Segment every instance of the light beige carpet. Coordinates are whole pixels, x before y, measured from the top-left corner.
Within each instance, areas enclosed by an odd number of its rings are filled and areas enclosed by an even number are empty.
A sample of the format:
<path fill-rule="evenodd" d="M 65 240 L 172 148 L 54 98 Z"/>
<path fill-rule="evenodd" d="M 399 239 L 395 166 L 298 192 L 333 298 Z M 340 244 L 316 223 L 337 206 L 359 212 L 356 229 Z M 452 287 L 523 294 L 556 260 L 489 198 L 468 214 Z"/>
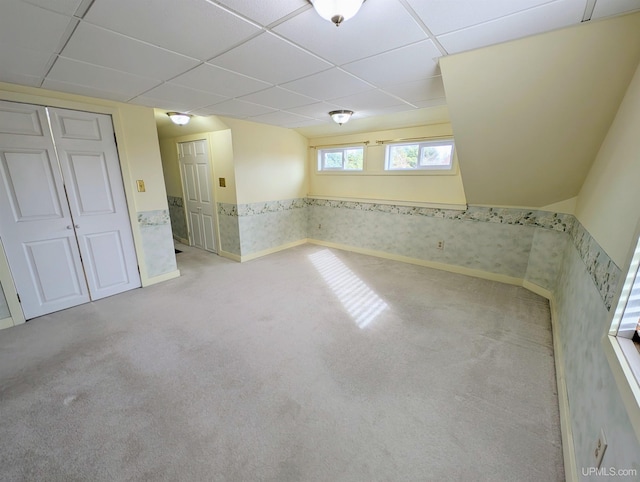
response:
<path fill-rule="evenodd" d="M 4 481 L 119 481 L 123 480 L 238 481 L 528 481 L 554 481 L 564 479 L 548 303 L 525 289 L 386 260 L 306 245 L 241 264 L 184 246 L 177 258 L 182 278 L 55 313 L 0 332 L 0 479 Z"/>

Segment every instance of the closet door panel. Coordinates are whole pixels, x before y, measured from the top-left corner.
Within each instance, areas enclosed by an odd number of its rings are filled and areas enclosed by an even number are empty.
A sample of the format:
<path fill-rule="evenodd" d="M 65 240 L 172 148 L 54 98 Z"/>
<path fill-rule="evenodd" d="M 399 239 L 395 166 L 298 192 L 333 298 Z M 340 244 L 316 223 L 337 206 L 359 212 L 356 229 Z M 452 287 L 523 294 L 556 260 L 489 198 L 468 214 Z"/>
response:
<path fill-rule="evenodd" d="M 141 286 L 133 239 L 111 119 L 108 115 L 49 108 L 52 130 L 63 175 L 67 188 L 70 207 L 92 299 L 98 299 Z"/>
<path fill-rule="evenodd" d="M 62 179 L 48 127 L 44 107 L 0 101 L 0 231 L 12 276 L 20 297 L 24 315 L 28 319 L 90 301 Z"/>

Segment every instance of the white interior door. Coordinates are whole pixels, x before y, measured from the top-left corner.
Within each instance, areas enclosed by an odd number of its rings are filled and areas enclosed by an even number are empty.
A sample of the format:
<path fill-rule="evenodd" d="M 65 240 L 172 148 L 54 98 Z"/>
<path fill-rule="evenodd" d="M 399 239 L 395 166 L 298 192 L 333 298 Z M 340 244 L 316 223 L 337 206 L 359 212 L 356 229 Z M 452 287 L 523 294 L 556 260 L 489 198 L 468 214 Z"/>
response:
<path fill-rule="evenodd" d="M 22 302 L 25 318 L 31 318 L 89 301 L 89 296 L 65 191 L 49 130 L 44 107 L 0 102 L 0 180 L 2 184 L 0 191 L 0 232 L 14 281 Z"/>
<path fill-rule="evenodd" d="M 191 245 L 212 252 L 217 252 L 216 237 L 216 226 L 214 214 L 215 203 L 212 197 L 211 173 L 206 139 L 194 141 L 179 143 L 178 148 L 179 159 L 182 173 L 183 189 L 187 214 L 187 220 L 189 228 Z"/>
<path fill-rule="evenodd" d="M 111 118 L 107 115 L 60 109 L 49 108 L 53 136 L 67 190 L 70 207 L 92 301 L 101 298 L 139 287 L 141 283 L 137 267 L 137 259 L 131 229 Z"/>
<path fill-rule="evenodd" d="M 135 288 L 141 285 L 111 119 L 108 115 L 81 112 L 0 101 L 0 231 L 11 273 L 21 300 L 22 309 L 27 319 Z"/>

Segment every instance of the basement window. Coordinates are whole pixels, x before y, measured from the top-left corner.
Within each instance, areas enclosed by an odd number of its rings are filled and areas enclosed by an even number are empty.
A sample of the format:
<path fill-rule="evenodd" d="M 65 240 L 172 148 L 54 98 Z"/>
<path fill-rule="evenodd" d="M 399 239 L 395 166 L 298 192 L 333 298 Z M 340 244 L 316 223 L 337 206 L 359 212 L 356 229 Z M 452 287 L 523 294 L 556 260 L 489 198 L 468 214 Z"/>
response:
<path fill-rule="evenodd" d="M 322 149 L 318 149 L 318 170 L 331 172 L 342 171 L 362 171 L 364 168 L 364 146 L 348 146 L 346 147 L 338 147 Z"/>
<path fill-rule="evenodd" d="M 638 350 L 640 319 L 640 239 L 636 238 L 636 244 L 613 317 L 610 329 L 604 341 L 606 354 L 631 422 L 636 434 L 640 439 L 640 354 Z"/>
<path fill-rule="evenodd" d="M 426 171 L 430 170 L 445 171 L 453 170 L 454 144 L 453 140 L 438 140 L 435 141 L 391 143 L 387 145 L 385 164 L 385 170 L 392 171 Z"/>

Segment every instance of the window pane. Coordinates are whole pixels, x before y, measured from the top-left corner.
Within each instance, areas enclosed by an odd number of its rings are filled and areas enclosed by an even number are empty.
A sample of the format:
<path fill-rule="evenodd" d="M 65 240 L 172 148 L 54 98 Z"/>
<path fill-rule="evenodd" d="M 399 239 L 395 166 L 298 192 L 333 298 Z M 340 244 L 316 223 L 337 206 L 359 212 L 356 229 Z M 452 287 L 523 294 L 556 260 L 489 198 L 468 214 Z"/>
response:
<path fill-rule="evenodd" d="M 350 170 L 363 170 L 363 156 L 364 150 L 361 148 L 357 149 L 351 149 L 345 150 L 346 159 L 346 163 L 343 169 Z"/>
<path fill-rule="evenodd" d="M 388 169 L 415 169 L 417 166 L 419 145 L 414 145 L 389 146 L 389 156 Z"/>
<path fill-rule="evenodd" d="M 343 152 L 329 152 L 324 154 L 324 169 L 343 169 Z"/>
<path fill-rule="evenodd" d="M 438 146 L 425 146 L 422 150 L 422 154 L 420 160 L 420 167 L 429 167 L 433 166 L 438 167 L 448 167 L 451 165 L 451 161 L 453 146 L 451 145 L 442 145 Z"/>

